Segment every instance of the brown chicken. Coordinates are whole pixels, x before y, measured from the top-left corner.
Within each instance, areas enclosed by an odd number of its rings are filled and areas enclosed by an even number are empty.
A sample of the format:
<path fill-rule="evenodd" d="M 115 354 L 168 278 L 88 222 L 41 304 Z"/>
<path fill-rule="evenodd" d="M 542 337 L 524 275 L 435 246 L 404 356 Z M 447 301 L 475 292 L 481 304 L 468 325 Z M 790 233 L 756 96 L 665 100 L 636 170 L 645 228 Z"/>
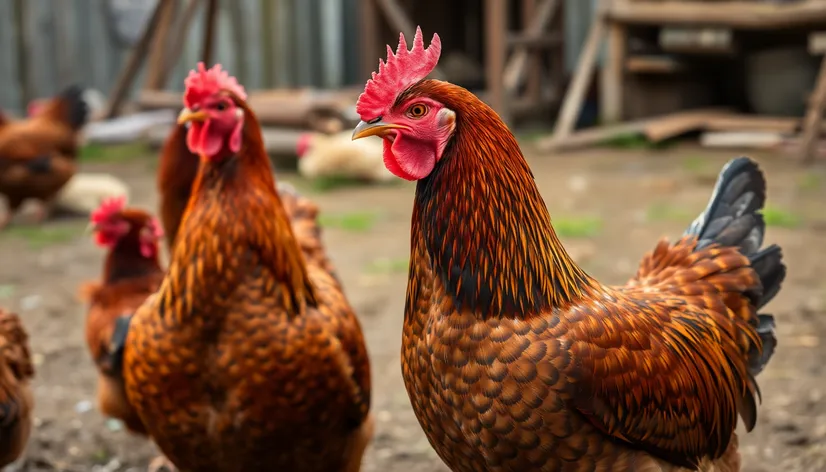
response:
<path fill-rule="evenodd" d="M 370 370 L 360 325 L 340 288 L 327 271 L 303 259 L 277 190 L 256 117 L 245 101 L 245 91 L 218 65 L 208 71 L 202 64 L 187 77 L 183 111 L 179 121 L 192 123 L 187 133 L 188 146 L 202 161 L 177 235 L 168 272 L 158 292 L 140 307 L 131 320 L 124 346 L 124 376 L 127 398 L 159 447 L 179 469 L 187 472 L 326 471 L 357 471 L 372 430 L 370 407 Z"/>
<path fill-rule="evenodd" d="M 32 199 L 40 202 L 36 219 L 41 222 L 50 215 L 53 199 L 74 174 L 76 169 L 75 162 L 79 129 L 86 123 L 89 109 L 83 98 L 83 89 L 73 86 L 42 106 L 36 115 L 26 120 L 14 121 L 0 116 L 0 193 L 6 197 L 8 210 L 0 220 L 0 230 L 7 225 L 26 200 Z"/>
<path fill-rule="evenodd" d="M 567 255 L 552 227 L 548 212 L 514 136 L 493 110 L 465 89 L 445 82 L 424 79 L 438 61 L 441 46 L 436 34 L 426 50 L 419 30 L 410 52 L 402 36 L 398 50 L 369 82 L 356 107 L 362 120 L 352 138 L 376 135 L 384 139 L 385 162 L 392 173 L 417 183 L 412 221 L 411 260 L 403 334 L 403 374 L 413 408 L 432 446 L 453 471 L 737 471 L 741 467 L 735 432 L 738 414 L 749 431 L 756 425 L 756 376 L 770 359 L 776 343 L 773 317 L 756 313 L 778 293 L 785 271 L 779 246 L 762 247 L 765 225 L 760 212 L 766 199 L 766 182 L 756 163 L 744 157 L 732 161 L 722 171 L 708 206 L 675 245 L 662 240 L 643 260 L 636 276 L 625 286 L 607 286 L 590 277 Z"/>
<path fill-rule="evenodd" d="M 104 262 L 101 282 L 88 284 L 82 287 L 82 297 L 90 304 L 86 322 L 86 340 L 91 355 L 98 368 L 98 402 L 101 413 L 122 420 L 131 432 L 146 435 L 146 430 L 126 400 L 122 377 L 122 350 L 114 348 L 118 338 L 123 338 L 130 318 L 147 297 L 156 291 L 164 277 L 164 272 L 159 263 L 159 240 L 164 235 L 157 220 L 142 210 L 125 207 L 125 198 L 113 198 L 104 201 L 91 216 L 90 226 L 94 233 L 96 243 L 108 251 Z"/>
<path fill-rule="evenodd" d="M 160 197 L 160 212 L 167 238 L 167 245 L 171 252 L 191 191 L 200 163 L 199 157 L 189 150 L 186 142 L 187 124 L 178 124 L 165 142 L 161 153 L 157 184 Z M 277 182 L 277 189 L 282 203 L 290 220 L 294 234 L 305 257 L 308 261 L 326 269 L 332 276 L 338 280 L 334 265 L 327 255 L 321 240 L 321 227 L 317 220 L 318 206 L 306 197 L 301 196 L 293 186 L 287 183 Z"/>
<path fill-rule="evenodd" d="M 28 336 L 18 316 L 0 308 L 0 470 L 15 461 L 22 455 L 30 435 L 32 424 L 33 399 L 30 382 L 35 374 L 28 343 Z"/>

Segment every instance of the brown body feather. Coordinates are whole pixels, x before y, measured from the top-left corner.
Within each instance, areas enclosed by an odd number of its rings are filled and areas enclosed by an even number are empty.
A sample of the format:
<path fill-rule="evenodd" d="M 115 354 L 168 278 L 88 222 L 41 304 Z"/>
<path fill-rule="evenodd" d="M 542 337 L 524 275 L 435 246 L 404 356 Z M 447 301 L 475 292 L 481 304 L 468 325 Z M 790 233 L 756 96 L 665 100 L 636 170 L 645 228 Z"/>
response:
<path fill-rule="evenodd" d="M 0 226 L 6 223 L 27 199 L 34 199 L 48 205 L 62 187 L 69 181 L 76 171 L 75 158 L 77 150 L 78 130 L 86 121 L 88 109 L 81 96 L 81 90 L 75 87 L 71 87 L 45 105 L 43 111 L 34 117 L 19 121 L 5 120 L 0 126 L 0 194 L 7 196 L 8 212 L 6 219 L 0 219 Z"/>
<path fill-rule="evenodd" d="M 34 405 L 30 382 L 34 375 L 34 369 L 29 349 L 28 336 L 18 316 L 0 308 L 0 469 L 17 460 L 23 453 L 32 429 L 32 410 Z"/>
<path fill-rule="evenodd" d="M 167 139 L 161 153 L 158 175 L 158 189 L 160 197 L 160 213 L 167 239 L 168 247 L 171 251 L 191 193 L 192 186 L 198 173 L 200 158 L 191 152 L 186 145 L 186 134 L 187 128 L 183 125 L 177 125 Z M 317 218 L 318 206 L 307 198 L 302 196 L 289 184 L 278 183 L 277 188 L 280 199 L 291 223 L 295 237 L 307 261 L 325 269 L 337 280 L 334 265 L 327 255 L 321 239 L 321 228 Z"/>
<path fill-rule="evenodd" d="M 696 239 L 687 237 L 673 245 L 663 242 L 643 260 L 638 276 L 625 287 L 606 287 L 584 273 L 565 252 L 553 230 L 548 212 L 516 141 L 495 113 L 466 90 L 443 82 L 426 80 L 411 87 L 396 103 L 417 95 L 432 97 L 457 113 L 456 131 L 442 159 L 430 176 L 418 182 L 412 221 L 411 264 L 404 323 L 402 356 L 404 379 L 417 417 L 437 452 L 453 471 L 610 471 L 740 470 L 734 434 L 738 412 L 753 427 L 757 386 L 748 369 L 748 352 L 760 348 L 755 307 L 745 293 L 760 288 L 760 278 L 737 248 L 712 246 L 695 251 Z"/>
<path fill-rule="evenodd" d="M 335 280 L 323 269 L 304 260 L 286 212 L 275 189 L 271 168 L 262 145 L 258 122 L 246 107 L 243 143 L 238 154 L 218 163 L 202 162 L 177 237 L 169 271 L 158 293 L 140 308 L 130 326 L 124 358 L 124 368 L 128 397 L 164 454 L 184 471 L 358 471 L 365 443 L 371 434 L 369 364 L 359 323 Z"/>

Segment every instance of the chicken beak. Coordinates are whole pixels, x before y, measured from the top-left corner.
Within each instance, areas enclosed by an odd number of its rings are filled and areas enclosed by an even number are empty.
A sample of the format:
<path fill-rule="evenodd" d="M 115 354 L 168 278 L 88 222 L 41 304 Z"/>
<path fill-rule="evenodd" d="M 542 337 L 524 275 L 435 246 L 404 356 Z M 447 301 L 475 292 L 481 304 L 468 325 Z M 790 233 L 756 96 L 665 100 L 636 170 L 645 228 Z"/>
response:
<path fill-rule="evenodd" d="M 362 121 L 356 126 L 352 135 L 352 140 L 355 140 L 370 136 L 378 136 L 383 137 L 387 135 L 395 129 L 407 129 L 406 126 L 383 122 L 380 120 L 376 122 L 368 122 Z"/>
<path fill-rule="evenodd" d="M 89 235 L 98 230 L 98 228 L 97 224 L 90 222 L 86 227 L 84 231 L 84 235 Z"/>
<path fill-rule="evenodd" d="M 184 108 L 179 115 L 177 121 L 178 125 L 193 121 L 198 122 L 203 122 L 208 118 L 208 114 L 204 110 L 194 111 L 188 108 Z"/>

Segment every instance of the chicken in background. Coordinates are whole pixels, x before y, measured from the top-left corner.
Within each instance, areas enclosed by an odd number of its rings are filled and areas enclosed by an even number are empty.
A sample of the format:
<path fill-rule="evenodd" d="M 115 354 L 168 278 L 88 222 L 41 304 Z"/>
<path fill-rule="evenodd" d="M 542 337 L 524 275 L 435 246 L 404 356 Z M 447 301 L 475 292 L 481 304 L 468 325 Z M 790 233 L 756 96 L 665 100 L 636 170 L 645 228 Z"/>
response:
<path fill-rule="evenodd" d="M 415 413 L 433 448 L 454 472 L 512 471 L 739 471 L 741 466 L 735 429 L 739 415 L 749 432 L 756 426 L 758 387 L 755 379 L 769 361 L 777 345 L 773 317 L 760 311 L 779 291 L 786 272 L 779 246 L 762 247 L 766 227 L 761 212 L 766 200 L 766 181 L 757 164 L 746 157 L 733 160 L 722 169 L 708 205 L 674 245 L 662 240 L 642 261 L 635 277 L 623 286 L 607 286 L 592 278 L 569 257 L 554 231 L 548 211 L 515 138 L 496 112 L 468 91 L 451 83 L 425 79 L 438 62 L 441 48 L 437 34 L 426 49 L 419 28 L 409 52 L 404 37 L 366 86 L 356 105 L 361 119 L 352 139 L 378 135 L 385 140 L 384 161 L 393 174 L 417 184 L 412 220 L 410 271 L 403 329 L 403 376 Z"/>
<path fill-rule="evenodd" d="M 126 396 L 155 442 L 177 468 L 188 472 L 231 471 L 260 472 L 282 470 L 358 472 L 363 452 L 372 435 L 370 367 L 359 322 L 334 277 L 303 256 L 275 184 L 271 164 L 265 150 L 257 118 L 247 105 L 245 89 L 217 65 L 207 71 L 202 63 L 186 79 L 181 123 L 191 123 L 185 137 L 190 151 L 201 159 L 188 203 L 177 232 L 167 275 L 156 293 L 137 310 L 121 343 Z"/>
<path fill-rule="evenodd" d="M 351 137 L 352 132 L 346 131 L 329 135 L 321 133 L 305 133 L 300 136 L 296 150 L 298 157 L 298 170 L 301 175 L 310 179 L 329 177 L 341 177 L 354 179 L 370 182 L 388 182 L 394 180 L 394 176 L 384 166 L 382 154 L 384 149 L 381 141 L 366 140 L 358 141 L 353 141 Z"/>
<path fill-rule="evenodd" d="M 19 317 L 15 314 L 0 308 L 0 470 L 17 460 L 24 451 L 32 429 L 32 412 L 34 405 L 32 392 L 30 383 L 35 374 L 29 346 L 28 336 Z"/>
<path fill-rule="evenodd" d="M 105 415 L 122 420 L 127 428 L 134 433 L 146 436 L 146 430 L 126 399 L 123 385 L 121 352 L 112 348 L 112 339 L 118 329 L 125 329 L 135 310 L 159 287 L 165 273 L 159 262 L 160 243 L 163 233 L 159 222 L 143 210 L 126 207 L 126 198 L 112 198 L 103 202 L 90 218 L 90 228 L 93 232 L 95 243 L 107 251 L 100 282 L 90 283 L 81 287 L 81 297 L 89 306 L 86 322 L 86 339 L 89 352 L 98 369 L 97 399 L 100 411 Z"/>
<path fill-rule="evenodd" d="M 87 121 L 89 108 L 83 97 L 83 89 L 73 85 L 42 106 L 33 117 L 23 120 L 14 120 L 0 116 L 0 193 L 6 197 L 8 209 L 0 221 L 0 230 L 7 225 L 26 200 L 35 200 L 40 203 L 35 220 L 40 223 L 50 216 L 54 198 L 76 171 L 76 155 L 80 130 Z"/>
<path fill-rule="evenodd" d="M 186 139 L 189 123 L 175 125 L 162 147 L 157 178 L 157 186 L 160 197 L 160 213 L 166 235 L 167 247 L 171 253 L 182 219 L 190 197 L 191 189 L 197 175 L 200 164 L 200 158 L 189 150 Z M 317 205 L 309 199 L 303 196 L 291 185 L 285 182 L 278 182 L 276 186 L 281 201 L 292 225 L 292 230 L 307 261 L 325 269 L 338 281 L 334 265 L 328 256 L 322 241 L 322 230 L 317 218 L 319 210 Z"/>

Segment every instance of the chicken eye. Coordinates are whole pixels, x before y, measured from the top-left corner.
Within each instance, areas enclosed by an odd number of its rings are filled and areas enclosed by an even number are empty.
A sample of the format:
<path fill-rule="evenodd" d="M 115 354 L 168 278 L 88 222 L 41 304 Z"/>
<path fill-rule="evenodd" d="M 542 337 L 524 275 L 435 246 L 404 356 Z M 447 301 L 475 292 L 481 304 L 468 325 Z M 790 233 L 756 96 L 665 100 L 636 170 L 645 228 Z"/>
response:
<path fill-rule="evenodd" d="M 215 108 L 219 111 L 223 111 L 227 109 L 227 104 L 224 102 L 220 102 L 216 104 Z"/>
<path fill-rule="evenodd" d="M 413 118 L 420 118 L 424 116 L 428 111 L 428 109 L 426 105 L 418 103 L 411 106 L 408 111 L 409 116 Z"/>

